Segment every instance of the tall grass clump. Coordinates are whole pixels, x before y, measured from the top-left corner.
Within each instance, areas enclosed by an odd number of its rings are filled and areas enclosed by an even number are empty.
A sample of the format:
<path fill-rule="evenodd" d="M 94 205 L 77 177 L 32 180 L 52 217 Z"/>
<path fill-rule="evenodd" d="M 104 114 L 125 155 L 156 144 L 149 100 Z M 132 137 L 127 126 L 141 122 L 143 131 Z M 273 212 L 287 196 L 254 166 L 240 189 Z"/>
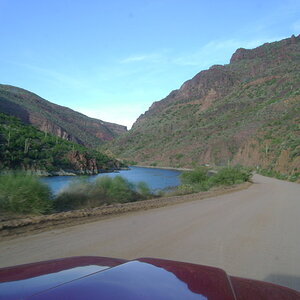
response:
<path fill-rule="evenodd" d="M 141 196 L 142 197 L 146 199 L 153 197 L 153 195 L 150 189 L 146 183 L 144 182 L 139 182 L 136 186 L 136 190 Z"/>
<path fill-rule="evenodd" d="M 51 211 L 51 192 L 48 186 L 40 181 L 38 177 L 24 173 L 20 172 L 14 172 L 0 175 L 0 209 L 5 212 L 8 212 L 24 214 L 39 214 L 46 213 Z"/>
<path fill-rule="evenodd" d="M 89 196 L 92 188 L 92 184 L 84 177 L 79 179 L 77 178 L 70 183 L 67 188 L 64 188 L 55 198 L 53 202 L 53 206 L 54 210 L 59 211 L 64 211 L 73 209 L 77 209 L 82 207 L 85 206 L 89 199 Z"/>
<path fill-rule="evenodd" d="M 94 182 L 82 181 L 75 181 L 60 193 L 59 194 L 54 201 L 54 208 L 58 211 L 62 211 L 90 207 L 94 207 L 116 203 L 124 203 L 147 199 L 153 196 L 149 188 L 146 183 L 139 183 L 135 185 L 122 177 L 118 176 L 112 178 L 108 176 L 102 176 L 97 178 Z"/>
<path fill-rule="evenodd" d="M 227 185 L 231 185 L 238 184 L 244 182 L 249 181 L 252 175 L 251 170 L 240 166 L 233 167 L 225 167 L 220 169 L 216 172 L 211 171 L 207 168 L 198 168 L 192 171 L 185 172 L 181 174 L 181 184 L 177 190 L 177 194 L 186 194 L 198 192 L 202 191 L 206 191 L 215 186 Z"/>

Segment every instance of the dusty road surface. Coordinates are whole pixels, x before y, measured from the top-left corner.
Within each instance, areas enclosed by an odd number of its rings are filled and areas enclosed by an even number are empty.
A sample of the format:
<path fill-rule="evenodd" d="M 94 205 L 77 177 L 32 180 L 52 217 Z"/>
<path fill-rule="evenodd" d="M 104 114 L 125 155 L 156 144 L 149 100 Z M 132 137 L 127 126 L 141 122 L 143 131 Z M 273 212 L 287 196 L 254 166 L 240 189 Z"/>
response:
<path fill-rule="evenodd" d="M 116 257 L 130 259 L 148 256 L 184 261 L 220 267 L 226 270 L 229 274 L 273 282 L 300 290 L 300 185 L 255 175 L 253 185 L 248 189 L 208 199 L 183 203 L 167 207 L 131 213 L 106 219 L 91 223 L 41 233 L 0 242 L 0 267 L 68 256 L 89 255 Z"/>

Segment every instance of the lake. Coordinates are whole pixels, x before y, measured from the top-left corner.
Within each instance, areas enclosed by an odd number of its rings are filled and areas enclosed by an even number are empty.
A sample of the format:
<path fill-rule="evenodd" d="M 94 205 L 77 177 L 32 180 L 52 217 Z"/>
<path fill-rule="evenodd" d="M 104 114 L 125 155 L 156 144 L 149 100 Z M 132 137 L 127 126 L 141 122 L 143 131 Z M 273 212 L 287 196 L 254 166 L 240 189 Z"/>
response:
<path fill-rule="evenodd" d="M 177 186 L 180 184 L 179 176 L 181 172 L 176 170 L 172 170 L 156 168 L 136 167 L 130 167 L 130 170 L 121 170 L 117 172 L 109 173 L 102 173 L 97 175 L 89 176 L 88 175 L 88 179 L 92 181 L 101 176 L 105 176 L 114 177 L 120 175 L 128 180 L 133 183 L 137 183 L 141 181 L 146 182 L 149 187 L 153 192 L 164 189 Z M 40 179 L 45 183 L 48 184 L 54 194 L 56 194 L 61 190 L 69 185 L 72 181 L 77 179 L 82 176 L 57 176 L 53 177 L 45 177 Z"/>

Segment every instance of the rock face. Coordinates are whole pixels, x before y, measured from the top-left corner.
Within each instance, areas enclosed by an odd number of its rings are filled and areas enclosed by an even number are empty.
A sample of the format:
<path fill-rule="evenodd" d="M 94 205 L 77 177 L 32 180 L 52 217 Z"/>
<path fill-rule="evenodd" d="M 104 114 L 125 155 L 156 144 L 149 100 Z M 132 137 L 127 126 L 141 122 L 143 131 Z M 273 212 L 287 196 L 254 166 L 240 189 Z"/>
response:
<path fill-rule="evenodd" d="M 267 43 L 261 46 L 251 50 L 246 49 L 242 48 L 237 49 L 235 53 L 233 54 L 231 58 L 230 63 L 233 63 L 242 60 L 246 60 L 258 58 L 265 58 L 273 56 L 275 56 L 278 61 L 285 58 L 289 55 L 287 51 L 286 51 L 288 47 L 292 47 L 298 43 L 300 39 L 300 35 L 296 37 L 293 34 L 291 37 L 280 42 L 281 43 L 281 47 L 282 48 L 278 49 L 276 43 Z"/>
<path fill-rule="evenodd" d="M 107 141 L 112 140 L 121 134 L 127 132 L 127 127 L 120 125 L 106 122 L 96 119 L 90 118 L 82 114 L 65 107 L 54 104 L 26 90 L 11 86 L 5 85 L 0 85 L 0 112 L 2 112 L 19 118 L 25 123 L 30 124 L 47 133 L 49 133 L 70 141 L 76 142 L 85 146 L 95 148 Z"/>
<path fill-rule="evenodd" d="M 70 162 L 72 166 L 72 169 L 68 171 L 74 173 L 77 175 L 93 175 L 110 170 L 115 170 L 120 169 L 120 164 L 117 160 L 112 160 L 104 164 L 99 164 L 95 158 L 90 158 L 85 154 L 78 151 L 71 151 L 67 154 L 67 158 Z"/>
<path fill-rule="evenodd" d="M 37 165 L 31 164 L 22 164 L 21 169 L 29 174 L 33 174 L 39 176 L 65 176 L 88 175 L 95 175 L 101 173 L 110 172 L 116 170 L 120 170 L 121 166 L 120 162 L 114 159 L 109 160 L 102 164 L 98 162 L 96 158 L 92 158 L 86 153 L 81 153 L 78 151 L 71 151 L 66 153 L 65 157 L 69 164 L 68 168 L 63 168 L 56 170 L 48 171 L 44 169 L 40 169 Z"/>
<path fill-rule="evenodd" d="M 178 90 L 173 91 L 165 98 L 158 102 L 154 102 L 147 112 L 139 117 L 128 134 L 121 137 L 111 143 L 111 149 L 119 157 L 136 161 L 140 164 L 182 167 L 189 167 L 208 163 L 220 165 L 230 163 L 242 163 L 250 166 L 259 166 L 288 173 L 299 173 L 300 139 L 299 135 L 300 113 L 300 35 L 277 42 L 268 43 L 251 50 L 240 48 L 233 54 L 229 65 L 217 65 L 199 73 L 190 80 L 186 81 Z"/>

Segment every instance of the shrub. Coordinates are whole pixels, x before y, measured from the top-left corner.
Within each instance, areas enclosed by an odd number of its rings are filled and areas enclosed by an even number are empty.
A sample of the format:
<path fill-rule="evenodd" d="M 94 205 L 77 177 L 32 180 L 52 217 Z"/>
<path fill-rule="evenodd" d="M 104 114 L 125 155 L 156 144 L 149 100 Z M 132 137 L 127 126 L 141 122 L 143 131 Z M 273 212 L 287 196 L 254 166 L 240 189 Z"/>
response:
<path fill-rule="evenodd" d="M 208 174 L 207 176 L 208 170 L 209 169 L 203 168 L 196 168 L 196 169 L 192 171 L 184 172 L 181 175 L 181 182 L 184 184 L 196 184 L 207 180 L 208 178 Z"/>
<path fill-rule="evenodd" d="M 52 202 L 51 199 L 51 192 L 48 186 L 40 181 L 38 177 L 21 172 L 16 173 L 8 173 L 0 176 L 0 206 L 1 210 L 8 212 L 19 213 L 38 214 L 45 213 L 51 211 Z"/>
<path fill-rule="evenodd" d="M 102 176 L 97 178 L 94 182 L 89 182 L 85 180 L 78 182 L 76 180 L 72 183 L 58 195 L 54 201 L 54 206 L 57 211 L 77 209 L 87 207 L 95 207 L 107 204 L 130 202 L 148 198 L 152 196 L 151 192 L 146 183 L 140 183 L 136 186 L 120 176 L 112 178 L 108 176 Z"/>
<path fill-rule="evenodd" d="M 252 173 L 250 169 L 244 168 L 240 166 L 233 167 L 228 167 L 220 169 L 217 173 L 215 173 L 206 168 L 198 168 L 192 171 L 182 173 L 181 178 L 182 183 L 177 189 L 176 194 L 183 195 L 181 194 L 186 194 L 209 190 L 213 186 L 238 184 L 250 180 Z"/>
<path fill-rule="evenodd" d="M 252 174 L 250 170 L 240 167 L 227 167 L 223 168 L 217 173 L 208 180 L 210 181 L 212 186 L 217 185 L 229 185 L 238 184 L 249 180 Z"/>
<path fill-rule="evenodd" d="M 77 179 L 77 178 L 69 184 L 67 188 L 63 189 L 56 197 L 53 202 L 53 206 L 55 210 L 60 211 L 64 211 L 68 210 L 77 209 L 86 206 L 89 199 L 89 196 L 92 186 L 85 178 L 83 179 Z"/>
<path fill-rule="evenodd" d="M 127 180 L 120 176 L 116 176 L 116 177 L 111 179 L 112 181 L 112 185 L 111 183 L 110 187 L 107 192 L 108 197 L 110 198 L 112 202 L 127 202 L 136 200 L 136 195 L 134 191 L 134 185 L 132 184 Z M 100 179 L 101 181 L 101 176 Z"/>
<path fill-rule="evenodd" d="M 150 189 L 146 183 L 144 182 L 139 182 L 136 187 L 137 192 L 144 198 L 147 199 L 153 196 L 153 194 L 152 194 Z"/>

